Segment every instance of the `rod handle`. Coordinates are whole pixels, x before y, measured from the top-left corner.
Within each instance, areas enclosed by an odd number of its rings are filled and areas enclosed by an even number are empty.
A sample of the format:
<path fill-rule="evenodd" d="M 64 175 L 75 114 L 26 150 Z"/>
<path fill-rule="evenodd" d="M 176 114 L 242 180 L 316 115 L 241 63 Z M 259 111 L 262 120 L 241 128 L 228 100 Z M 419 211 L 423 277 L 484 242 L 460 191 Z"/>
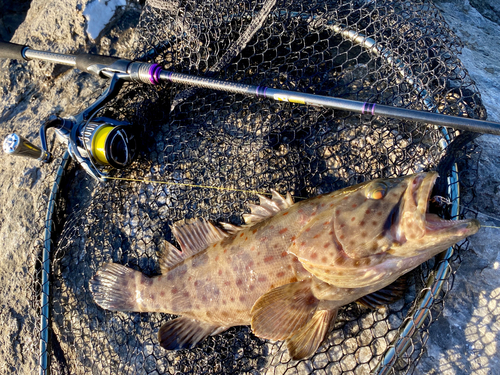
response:
<path fill-rule="evenodd" d="M 3 149 L 5 153 L 10 155 L 26 157 L 39 160 L 46 162 L 50 161 L 50 155 L 45 151 L 38 147 L 34 145 L 25 138 L 15 133 L 13 133 L 8 135 L 5 139 L 3 143 Z"/>
<path fill-rule="evenodd" d="M 24 50 L 29 48 L 28 46 L 16 44 L 8 42 L 5 42 L 0 40 L 0 58 L 6 58 L 22 60 L 26 60 L 23 53 Z"/>

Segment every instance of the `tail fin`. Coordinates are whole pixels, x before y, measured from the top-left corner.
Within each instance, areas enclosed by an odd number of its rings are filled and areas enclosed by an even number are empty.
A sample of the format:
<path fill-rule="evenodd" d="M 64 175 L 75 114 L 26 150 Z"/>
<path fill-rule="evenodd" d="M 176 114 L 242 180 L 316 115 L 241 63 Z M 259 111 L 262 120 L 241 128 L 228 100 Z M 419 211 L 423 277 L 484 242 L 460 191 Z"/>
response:
<path fill-rule="evenodd" d="M 135 297 L 136 291 L 136 276 L 142 278 L 146 277 L 139 272 L 121 265 L 114 263 L 110 263 L 101 267 L 94 277 L 90 281 L 90 289 L 94 297 L 95 302 L 100 306 L 105 309 L 117 311 L 141 311 L 140 307 L 137 302 Z"/>

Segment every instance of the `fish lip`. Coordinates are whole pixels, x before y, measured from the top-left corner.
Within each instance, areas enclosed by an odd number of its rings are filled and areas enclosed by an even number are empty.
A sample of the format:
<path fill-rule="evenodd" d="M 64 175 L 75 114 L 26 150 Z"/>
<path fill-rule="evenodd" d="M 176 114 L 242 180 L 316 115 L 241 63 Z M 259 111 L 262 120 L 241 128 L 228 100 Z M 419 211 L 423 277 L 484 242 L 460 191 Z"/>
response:
<path fill-rule="evenodd" d="M 429 204 L 432 191 L 436 181 L 439 176 L 437 172 L 428 172 L 424 174 L 418 174 L 412 182 L 414 189 L 413 193 L 416 200 L 417 212 L 422 215 L 422 220 L 425 227 L 425 234 L 451 234 L 456 235 L 461 237 L 470 235 L 475 233 L 480 227 L 480 222 L 474 219 L 454 220 L 456 219 L 448 220 L 444 219 L 435 214 L 429 212 Z M 413 183 L 416 179 L 417 183 Z"/>

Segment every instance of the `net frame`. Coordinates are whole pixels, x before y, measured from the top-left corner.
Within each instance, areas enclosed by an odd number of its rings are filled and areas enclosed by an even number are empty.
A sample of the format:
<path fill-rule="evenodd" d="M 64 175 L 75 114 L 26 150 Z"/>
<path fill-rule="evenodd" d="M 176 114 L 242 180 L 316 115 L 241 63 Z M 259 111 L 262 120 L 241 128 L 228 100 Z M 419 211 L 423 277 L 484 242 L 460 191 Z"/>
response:
<path fill-rule="evenodd" d="M 431 309 L 429 302 L 435 299 L 439 300 L 442 293 L 439 286 L 446 282 L 451 272 L 450 263 L 450 259 L 454 253 L 451 248 L 442 260 L 438 260 L 435 270 L 435 275 L 430 270 L 426 280 L 431 280 L 433 277 L 438 281 L 427 286 L 430 294 L 425 295 L 421 298 L 423 301 L 420 305 L 415 314 L 420 317 L 413 328 L 403 327 L 398 331 L 404 336 L 408 330 L 413 331 L 420 325 L 425 322 Z M 396 69 L 401 71 L 408 81 L 412 81 L 413 88 L 419 95 L 424 108 L 428 110 L 437 110 L 439 106 L 432 102 L 426 89 L 413 83 L 417 81 L 408 73 L 403 64 L 392 57 L 384 48 L 378 47 L 376 42 L 358 32 L 352 32 L 352 30 L 338 29 L 339 34 L 345 33 L 348 39 L 360 41 L 361 44 L 365 44 L 365 48 L 370 48 L 377 53 L 387 59 L 391 59 L 396 62 Z M 381 370 L 381 373 L 390 373 L 395 371 L 394 366 L 396 364 L 398 357 L 403 356 L 408 346 L 412 347 L 415 345 L 410 341 L 403 339 L 403 344 L 396 342 L 389 347 L 387 352 L 394 350 L 395 356 L 391 357 L 392 359 L 387 360 L 387 355 L 385 358 L 387 366 Z M 457 218 L 459 209 L 458 181 L 456 177 L 459 173 L 455 163 L 452 168 L 451 176 L 448 180 L 448 195 L 454 203 L 452 207 L 452 216 Z M 450 134 L 443 129 L 441 141 L 438 142 L 443 151 L 446 148 L 449 142 L 456 137 L 456 134 Z M 179 96 L 179 93 L 175 97 L 181 104 L 184 96 L 188 97 L 193 93 L 186 93 L 184 89 Z M 414 358 L 415 348 L 412 348 L 408 358 Z M 408 320 L 414 322 L 415 319 Z"/>

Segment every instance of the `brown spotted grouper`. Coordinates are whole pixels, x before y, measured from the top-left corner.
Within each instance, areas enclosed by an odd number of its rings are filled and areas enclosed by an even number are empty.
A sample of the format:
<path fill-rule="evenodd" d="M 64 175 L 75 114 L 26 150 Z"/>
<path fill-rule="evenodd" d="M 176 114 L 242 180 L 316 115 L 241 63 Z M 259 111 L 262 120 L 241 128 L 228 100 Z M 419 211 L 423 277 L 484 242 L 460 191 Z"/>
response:
<path fill-rule="evenodd" d="M 394 179 L 375 180 L 294 204 L 289 194 L 285 198 L 274 192 L 272 199 L 260 197 L 260 205 L 251 205 L 251 214 L 244 215 L 246 225 L 240 228 L 226 223 L 221 230 L 205 220 L 184 221 L 173 225 L 173 233 L 182 251 L 166 242 L 159 262 L 163 275 L 151 277 L 118 264 L 108 264 L 102 267 L 89 283 L 97 305 L 109 310 L 147 312 L 163 312 L 182 316 L 164 324 L 158 333 L 160 344 L 167 349 L 190 348 L 209 335 L 219 333 L 232 326 L 249 324 L 257 336 L 273 340 L 285 340 L 293 359 L 306 358 L 314 354 L 325 337 L 340 307 L 372 293 L 374 301 L 380 301 L 377 291 L 386 287 L 385 294 L 395 292 L 390 285 L 399 277 L 453 244 L 476 232 L 480 228 L 477 220 L 447 221 L 427 212 L 429 196 L 438 174 L 430 172 Z"/>

